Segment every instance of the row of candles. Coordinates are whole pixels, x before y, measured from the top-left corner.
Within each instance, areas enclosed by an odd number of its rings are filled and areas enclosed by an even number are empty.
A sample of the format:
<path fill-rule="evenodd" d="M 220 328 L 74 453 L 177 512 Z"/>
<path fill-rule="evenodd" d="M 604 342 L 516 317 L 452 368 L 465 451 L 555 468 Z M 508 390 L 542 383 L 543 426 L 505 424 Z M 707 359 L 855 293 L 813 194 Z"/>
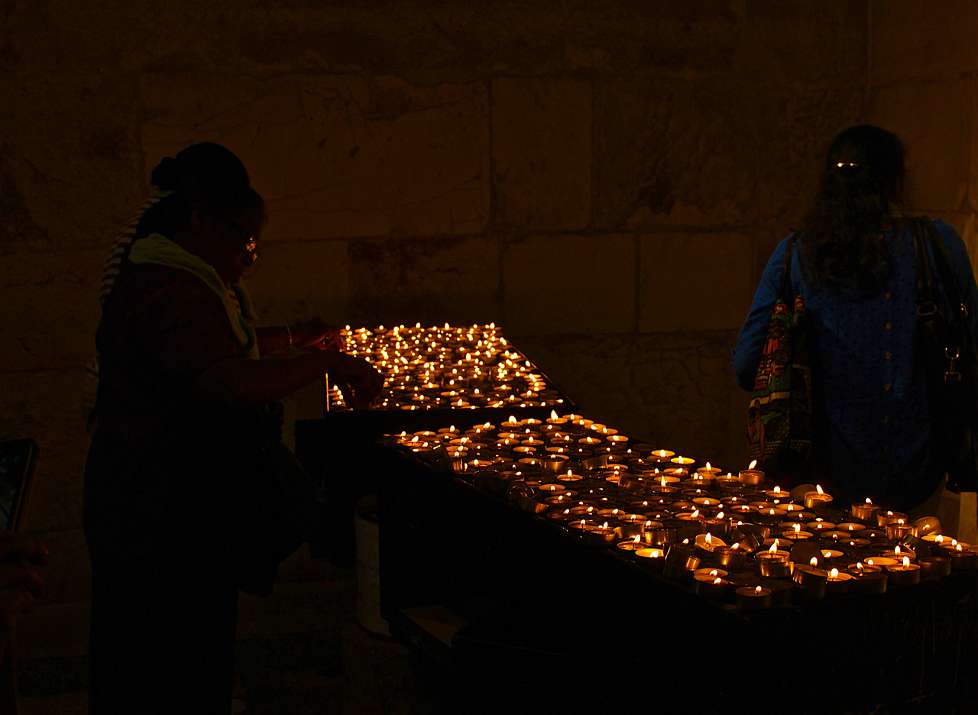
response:
<path fill-rule="evenodd" d="M 913 520 L 906 514 L 883 510 L 870 500 L 841 506 L 819 485 L 807 485 L 789 491 L 765 484 L 765 475 L 753 465 L 733 473 L 654 445 L 636 443 L 615 429 L 575 414 L 559 415 L 554 411 L 547 420 L 509 418 L 497 426 L 487 422 L 462 431 L 451 425 L 435 431 L 404 432 L 390 439 L 434 465 L 445 465 L 480 488 L 494 492 L 593 545 L 604 546 L 649 569 L 688 584 L 700 595 L 745 609 L 764 608 L 800 599 L 820 599 L 848 592 L 880 593 L 947 576 L 953 570 L 978 569 L 978 549 L 946 535 L 934 516 Z"/>
<path fill-rule="evenodd" d="M 563 405 L 564 401 L 558 391 L 551 387 L 533 363 L 507 341 L 494 323 L 464 327 L 448 325 L 428 327 L 419 325 L 352 329 L 347 325 L 341 332 L 341 349 L 349 355 L 364 358 L 385 376 L 384 392 L 376 403 L 376 410 L 413 410 L 546 407 Z M 347 409 L 341 389 L 333 386 L 327 390 L 327 411 Z"/>

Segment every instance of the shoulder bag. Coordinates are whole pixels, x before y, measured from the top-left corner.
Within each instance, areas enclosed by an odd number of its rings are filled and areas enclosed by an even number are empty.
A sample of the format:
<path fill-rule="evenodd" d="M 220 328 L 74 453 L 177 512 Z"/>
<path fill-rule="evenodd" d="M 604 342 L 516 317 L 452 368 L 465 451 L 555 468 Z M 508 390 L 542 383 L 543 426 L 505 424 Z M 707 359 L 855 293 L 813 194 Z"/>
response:
<path fill-rule="evenodd" d="M 793 293 L 790 280 L 791 262 L 796 237 L 791 237 L 787 243 L 780 292 L 772 310 L 766 339 L 756 374 L 748 410 L 748 434 L 751 458 L 757 460 L 760 467 L 774 474 L 789 475 L 807 464 L 812 456 L 812 386 L 805 304 L 801 296 Z"/>

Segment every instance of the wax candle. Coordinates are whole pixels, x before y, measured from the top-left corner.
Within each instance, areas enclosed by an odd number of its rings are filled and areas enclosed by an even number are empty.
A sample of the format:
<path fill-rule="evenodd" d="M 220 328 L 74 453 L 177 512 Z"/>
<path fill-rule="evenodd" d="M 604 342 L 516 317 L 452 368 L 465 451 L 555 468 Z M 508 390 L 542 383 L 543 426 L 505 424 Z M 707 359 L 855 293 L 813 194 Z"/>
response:
<path fill-rule="evenodd" d="M 851 583 L 850 590 L 862 593 L 881 594 L 886 592 L 887 586 L 887 575 L 881 568 L 870 565 L 866 565 L 862 562 L 858 562 L 849 566 L 847 571 L 854 578 Z"/>
<path fill-rule="evenodd" d="M 921 557 L 918 561 L 921 571 L 921 579 L 926 580 L 939 580 L 949 575 L 951 571 L 951 560 L 946 557 L 940 556 Z"/>
<path fill-rule="evenodd" d="M 978 554 L 965 547 L 959 542 L 953 549 L 949 551 L 953 571 L 969 571 L 978 568 Z"/>
<path fill-rule="evenodd" d="M 721 600 L 725 597 L 731 586 L 730 581 L 722 577 L 718 576 L 709 581 L 703 581 L 697 580 L 695 583 L 697 594 L 705 598 L 712 600 Z"/>
<path fill-rule="evenodd" d="M 806 524 L 806 530 L 817 533 L 835 530 L 837 525 L 834 522 L 826 521 L 821 518 L 817 518 L 816 520 Z"/>
<path fill-rule="evenodd" d="M 682 578 L 687 576 L 700 565 L 701 559 L 694 551 L 687 538 L 680 543 L 670 545 L 666 553 L 664 568 L 665 575 L 675 578 Z"/>
<path fill-rule="evenodd" d="M 893 511 L 877 511 L 876 517 L 877 521 L 877 525 L 881 528 L 885 527 L 889 522 L 891 520 L 897 520 L 902 519 L 905 523 L 909 521 L 909 518 L 907 514 Z"/>
<path fill-rule="evenodd" d="M 753 486 L 759 485 L 764 482 L 765 475 L 762 470 L 756 469 L 757 461 L 755 460 L 750 463 L 747 469 L 741 470 L 739 473 L 739 478 L 744 485 Z"/>
<path fill-rule="evenodd" d="M 825 492 L 820 485 L 816 485 L 816 490 L 805 493 L 804 498 L 805 507 L 810 509 L 827 506 L 829 504 L 833 501 L 833 497 Z"/>
<path fill-rule="evenodd" d="M 859 503 L 855 503 L 850 507 L 850 512 L 855 519 L 863 521 L 871 521 L 875 520 L 878 507 L 872 503 L 871 498 L 866 498 L 864 502 Z"/>
<path fill-rule="evenodd" d="M 817 567 L 817 559 L 813 558 L 808 566 L 798 565 L 793 570 L 793 580 L 802 598 L 806 600 L 819 600 L 825 597 L 828 573 Z"/>
<path fill-rule="evenodd" d="M 707 554 L 712 554 L 715 548 L 723 546 L 726 546 L 725 542 L 720 538 L 709 533 L 704 533 L 700 534 L 697 534 L 694 539 L 696 547 Z"/>
<path fill-rule="evenodd" d="M 729 571 L 738 571 L 744 568 L 746 553 L 741 547 L 740 542 L 736 542 L 729 546 L 721 546 L 713 549 L 713 555 L 719 565 Z"/>
<path fill-rule="evenodd" d="M 904 555 L 901 562 L 886 567 L 890 584 L 894 587 L 905 587 L 917 585 L 920 580 L 920 568 L 917 564 L 911 563 L 910 558 Z"/>
<path fill-rule="evenodd" d="M 770 608 L 772 604 L 772 589 L 757 585 L 752 587 L 748 586 L 739 587 L 735 590 L 736 598 L 736 605 L 739 610 L 746 611 L 760 610 Z"/>
<path fill-rule="evenodd" d="M 790 573 L 789 552 L 777 549 L 778 545 L 775 541 L 771 546 L 770 550 L 759 552 L 754 556 L 762 576 L 773 578 L 786 578 Z"/>

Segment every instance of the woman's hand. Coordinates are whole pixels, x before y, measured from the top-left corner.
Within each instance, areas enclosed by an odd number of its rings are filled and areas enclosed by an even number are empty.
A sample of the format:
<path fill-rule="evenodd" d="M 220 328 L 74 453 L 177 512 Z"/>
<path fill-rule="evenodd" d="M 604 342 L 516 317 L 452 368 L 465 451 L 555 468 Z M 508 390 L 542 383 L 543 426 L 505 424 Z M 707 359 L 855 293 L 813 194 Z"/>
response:
<path fill-rule="evenodd" d="M 315 347 L 320 349 L 337 350 L 340 346 L 340 329 L 331 327 L 319 318 L 301 322 L 291 328 L 293 346 L 299 348 Z"/>
<path fill-rule="evenodd" d="M 377 398 L 384 386 L 384 377 L 365 360 L 340 353 L 335 353 L 329 371 L 330 380 L 335 384 L 339 384 L 351 407 L 358 409 L 367 408 Z"/>

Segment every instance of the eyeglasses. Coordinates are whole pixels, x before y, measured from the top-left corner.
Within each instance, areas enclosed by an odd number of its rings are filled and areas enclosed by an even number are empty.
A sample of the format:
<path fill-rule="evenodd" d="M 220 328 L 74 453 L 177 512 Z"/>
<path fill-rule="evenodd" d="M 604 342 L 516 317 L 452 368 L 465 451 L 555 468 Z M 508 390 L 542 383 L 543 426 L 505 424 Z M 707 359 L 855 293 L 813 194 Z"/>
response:
<path fill-rule="evenodd" d="M 257 239 L 254 233 L 244 227 L 236 221 L 228 217 L 215 215 L 215 217 L 230 227 L 239 235 L 243 242 L 244 254 L 244 263 L 249 267 L 255 264 L 259 258 L 259 254 L 257 248 Z"/>

